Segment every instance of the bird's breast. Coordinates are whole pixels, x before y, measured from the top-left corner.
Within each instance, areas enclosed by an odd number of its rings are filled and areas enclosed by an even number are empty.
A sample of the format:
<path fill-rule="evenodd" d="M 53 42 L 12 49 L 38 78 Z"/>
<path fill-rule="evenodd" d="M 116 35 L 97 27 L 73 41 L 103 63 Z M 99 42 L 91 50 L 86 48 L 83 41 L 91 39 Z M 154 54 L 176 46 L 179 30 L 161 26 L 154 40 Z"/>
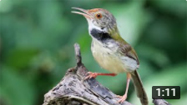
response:
<path fill-rule="evenodd" d="M 124 64 L 123 63 L 120 58 L 120 57 L 117 52 L 118 46 L 115 46 L 115 44 L 112 44 L 112 43 L 108 45 L 106 45 L 102 43 L 100 43 L 97 39 L 93 39 L 92 44 L 92 48 L 91 46 L 92 53 L 95 59 L 99 64 L 101 67 L 113 73 L 118 73 L 125 72 Z"/>

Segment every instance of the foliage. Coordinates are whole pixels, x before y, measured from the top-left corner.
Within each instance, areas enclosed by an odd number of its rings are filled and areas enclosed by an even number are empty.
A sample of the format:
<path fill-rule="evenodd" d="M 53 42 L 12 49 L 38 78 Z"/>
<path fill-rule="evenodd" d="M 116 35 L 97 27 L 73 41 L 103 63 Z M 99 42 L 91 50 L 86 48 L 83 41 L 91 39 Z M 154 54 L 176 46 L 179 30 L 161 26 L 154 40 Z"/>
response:
<path fill-rule="evenodd" d="M 184 105 L 186 102 L 187 92 L 186 87 L 187 74 L 186 59 L 186 15 L 186 0 L 141 0 L 137 1 L 133 0 L 118 0 L 114 1 L 102 0 L 62 0 L 64 1 L 56 0 L 1 0 L 0 3 L 0 55 L 0 105 L 41 105 L 43 101 L 43 95 L 57 83 L 61 80 L 67 69 L 75 65 L 75 61 L 73 45 L 76 41 L 80 44 L 84 63 L 89 70 L 96 72 L 107 72 L 100 68 L 93 58 L 90 49 L 91 38 L 88 34 L 87 23 L 83 17 L 71 13 L 71 7 L 79 7 L 89 9 L 98 7 L 106 9 L 113 13 L 116 18 L 120 32 L 123 38 L 127 40 L 136 50 L 140 60 L 140 69 L 138 70 L 144 83 L 146 89 L 149 96 L 149 100 L 151 103 L 151 87 L 157 85 L 174 85 L 181 86 L 181 100 L 166 100 L 176 105 Z M 122 95 L 125 90 L 125 74 L 120 74 L 116 77 L 97 77 L 98 81 L 116 93 Z M 135 104 L 139 104 L 132 85 L 130 87 L 128 100 Z"/>

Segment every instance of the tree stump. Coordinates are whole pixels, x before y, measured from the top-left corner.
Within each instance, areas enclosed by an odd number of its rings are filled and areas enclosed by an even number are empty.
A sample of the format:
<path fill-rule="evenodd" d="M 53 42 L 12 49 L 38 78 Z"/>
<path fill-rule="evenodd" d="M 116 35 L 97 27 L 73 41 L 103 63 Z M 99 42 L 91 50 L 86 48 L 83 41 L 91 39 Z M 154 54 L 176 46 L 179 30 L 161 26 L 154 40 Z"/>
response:
<path fill-rule="evenodd" d="M 61 81 L 52 89 L 47 93 L 46 93 L 44 97 L 44 101 L 43 105 L 132 105 L 132 104 L 126 101 L 121 104 L 118 103 L 119 98 L 117 98 L 115 94 L 108 89 L 104 87 L 98 82 L 94 79 L 92 79 L 84 80 L 85 76 L 87 76 L 87 73 L 88 71 L 82 62 L 81 57 L 80 48 L 78 44 L 76 44 L 74 45 L 75 49 L 75 52 L 77 63 L 76 67 L 68 69 L 67 72 Z M 156 105 L 170 105 L 164 100 L 160 99 L 156 99 L 152 102 Z"/>

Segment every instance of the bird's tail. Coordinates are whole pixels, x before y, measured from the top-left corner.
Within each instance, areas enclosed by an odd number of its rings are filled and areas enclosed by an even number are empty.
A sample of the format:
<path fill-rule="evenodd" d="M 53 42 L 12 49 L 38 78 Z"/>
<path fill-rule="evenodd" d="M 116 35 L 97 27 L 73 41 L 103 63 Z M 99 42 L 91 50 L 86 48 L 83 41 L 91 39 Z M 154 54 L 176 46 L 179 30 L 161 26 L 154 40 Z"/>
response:
<path fill-rule="evenodd" d="M 135 90 L 136 88 L 137 96 L 139 97 L 142 104 L 143 105 L 148 105 L 148 100 L 147 95 L 145 91 L 141 80 L 137 71 L 135 69 L 135 71 L 131 73 L 132 81 L 133 79 Z"/>

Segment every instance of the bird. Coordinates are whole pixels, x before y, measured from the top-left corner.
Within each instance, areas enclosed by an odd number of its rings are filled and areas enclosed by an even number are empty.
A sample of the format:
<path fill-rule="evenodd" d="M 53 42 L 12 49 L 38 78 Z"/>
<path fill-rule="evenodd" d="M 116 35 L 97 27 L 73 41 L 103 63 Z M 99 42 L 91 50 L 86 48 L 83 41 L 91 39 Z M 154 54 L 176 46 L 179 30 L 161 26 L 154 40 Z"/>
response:
<path fill-rule="evenodd" d="M 107 70 L 112 73 L 102 73 L 88 72 L 88 76 L 84 79 L 88 79 L 95 78 L 100 75 L 111 76 L 115 76 L 120 73 L 126 73 L 126 79 L 127 77 L 125 94 L 122 96 L 116 96 L 119 97 L 118 103 L 123 103 L 127 98 L 127 97 L 130 81 L 132 79 L 137 95 L 140 99 L 142 105 L 148 105 L 148 100 L 147 95 L 145 91 L 140 77 L 137 71 L 139 67 L 139 60 L 137 54 L 132 46 L 124 40 L 121 36 L 118 29 L 116 20 L 114 16 L 110 12 L 105 9 L 102 8 L 84 9 L 76 7 L 72 7 L 73 11 L 71 12 L 73 13 L 81 15 L 85 17 L 88 23 L 88 27 L 89 35 L 91 36 L 92 40 L 91 47 L 91 51 L 94 58 L 102 68 Z"/>

